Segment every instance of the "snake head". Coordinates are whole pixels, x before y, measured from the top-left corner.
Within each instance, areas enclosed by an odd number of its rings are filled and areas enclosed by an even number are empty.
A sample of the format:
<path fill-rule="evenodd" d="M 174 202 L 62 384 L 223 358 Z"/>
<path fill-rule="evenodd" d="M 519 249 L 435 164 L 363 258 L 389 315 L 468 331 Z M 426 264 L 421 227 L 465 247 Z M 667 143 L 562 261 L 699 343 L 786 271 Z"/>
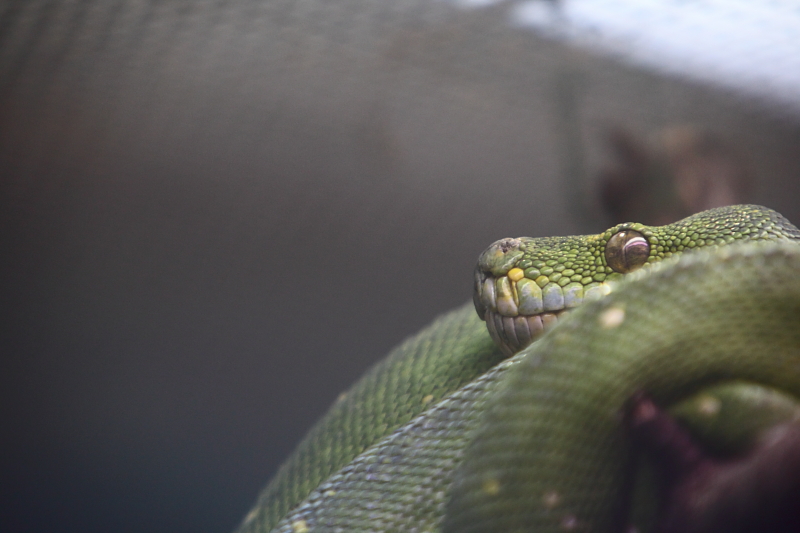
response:
<path fill-rule="evenodd" d="M 484 320 L 495 343 L 508 355 L 518 352 L 555 324 L 569 310 L 580 305 L 585 300 L 604 296 L 610 289 L 609 282 L 617 273 L 611 269 L 607 273 L 605 262 L 597 266 L 591 248 L 597 247 L 590 237 L 537 238 L 521 237 L 502 239 L 489 246 L 481 255 L 476 268 L 473 301 L 480 317 Z"/>
<path fill-rule="evenodd" d="M 760 206 L 740 205 L 708 210 L 669 225 L 653 227 L 635 223 L 619 224 L 598 235 L 538 238 L 523 237 L 501 239 L 490 245 L 480 256 L 475 271 L 473 301 L 479 316 L 484 320 L 495 343 L 509 356 L 521 350 L 559 321 L 567 313 L 587 300 L 600 298 L 611 291 L 614 281 L 628 273 L 689 250 L 725 245 L 743 240 L 800 240 L 800 232 L 777 212 Z"/>

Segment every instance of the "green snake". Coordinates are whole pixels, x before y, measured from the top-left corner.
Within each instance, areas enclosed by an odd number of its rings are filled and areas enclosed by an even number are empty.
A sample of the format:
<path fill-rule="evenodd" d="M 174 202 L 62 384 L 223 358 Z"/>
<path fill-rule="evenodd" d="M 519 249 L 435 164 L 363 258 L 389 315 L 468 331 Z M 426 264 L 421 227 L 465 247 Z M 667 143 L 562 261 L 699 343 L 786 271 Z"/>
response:
<path fill-rule="evenodd" d="M 614 531 L 627 524 L 645 530 L 652 526 L 654 490 L 646 474 L 630 474 L 634 454 L 621 421 L 626 401 L 642 390 L 691 425 L 711 443 L 731 449 L 750 445 L 759 429 L 800 414 L 794 400 L 800 393 L 800 241 L 800 232 L 777 212 L 748 204 L 710 210 L 663 227 L 626 223 L 592 236 L 504 239 L 491 245 L 478 259 L 473 304 L 449 312 L 396 348 L 341 397 L 307 435 L 264 490 L 238 532 L 377 531 Z"/>

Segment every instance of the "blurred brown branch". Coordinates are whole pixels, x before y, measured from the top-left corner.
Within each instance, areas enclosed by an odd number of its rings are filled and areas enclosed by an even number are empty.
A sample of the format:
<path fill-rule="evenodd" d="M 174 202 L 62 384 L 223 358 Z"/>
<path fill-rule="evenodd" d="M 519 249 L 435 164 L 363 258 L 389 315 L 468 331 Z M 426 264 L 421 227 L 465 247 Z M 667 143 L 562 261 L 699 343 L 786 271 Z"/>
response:
<path fill-rule="evenodd" d="M 599 193 L 601 205 L 614 223 L 634 221 L 652 225 L 667 224 L 706 209 L 747 202 L 751 194 L 753 179 L 743 159 L 735 149 L 713 134 L 701 131 L 688 125 L 666 127 L 648 139 L 641 139 L 619 126 L 610 130 L 607 140 L 612 153 L 612 161 L 601 172 Z"/>

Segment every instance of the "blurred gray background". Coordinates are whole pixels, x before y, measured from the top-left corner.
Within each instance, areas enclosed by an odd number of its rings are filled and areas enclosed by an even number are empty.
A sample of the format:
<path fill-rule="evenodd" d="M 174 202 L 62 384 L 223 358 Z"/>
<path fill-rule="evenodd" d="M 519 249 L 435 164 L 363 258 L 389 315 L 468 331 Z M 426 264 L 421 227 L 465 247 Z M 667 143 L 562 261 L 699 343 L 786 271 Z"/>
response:
<path fill-rule="evenodd" d="M 342 390 L 392 347 L 437 315 L 470 299 L 472 267 L 481 250 L 497 238 L 597 232 L 632 210 L 613 211 L 609 204 L 646 205 L 625 195 L 664 174 L 691 181 L 711 167 L 734 192 L 718 196 L 767 205 L 800 222 L 800 83 L 780 77 L 796 65 L 800 47 L 767 26 L 761 37 L 737 29 L 688 53 L 622 30 L 603 18 L 587 23 L 576 9 L 587 2 L 443 0 L 6 0 L 0 4 L 0 372 L 1 531 L 229 531 L 239 522 L 283 457 Z M 723 24 L 713 11 L 689 21 L 633 11 L 627 17 L 648 36 L 665 27 L 685 43 Z M 751 79 L 725 67 L 729 56 L 751 59 L 742 72 L 759 72 Z M 798 27 L 796 10 L 788 9 L 778 25 Z M 619 2 L 592 2 L 609 14 Z"/>

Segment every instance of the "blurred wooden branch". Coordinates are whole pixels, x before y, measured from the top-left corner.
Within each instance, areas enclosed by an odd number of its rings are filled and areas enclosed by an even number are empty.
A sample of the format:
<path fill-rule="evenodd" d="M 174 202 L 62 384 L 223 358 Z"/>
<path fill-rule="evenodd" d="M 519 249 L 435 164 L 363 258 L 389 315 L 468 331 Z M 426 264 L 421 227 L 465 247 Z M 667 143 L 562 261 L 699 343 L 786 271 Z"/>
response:
<path fill-rule="evenodd" d="M 602 207 L 614 223 L 634 221 L 652 225 L 662 225 L 710 208 L 747 202 L 751 195 L 753 179 L 742 157 L 730 146 L 716 136 L 687 125 L 666 127 L 649 139 L 642 140 L 623 128 L 616 127 L 609 132 L 607 140 L 614 159 L 601 172 L 599 194 Z"/>

